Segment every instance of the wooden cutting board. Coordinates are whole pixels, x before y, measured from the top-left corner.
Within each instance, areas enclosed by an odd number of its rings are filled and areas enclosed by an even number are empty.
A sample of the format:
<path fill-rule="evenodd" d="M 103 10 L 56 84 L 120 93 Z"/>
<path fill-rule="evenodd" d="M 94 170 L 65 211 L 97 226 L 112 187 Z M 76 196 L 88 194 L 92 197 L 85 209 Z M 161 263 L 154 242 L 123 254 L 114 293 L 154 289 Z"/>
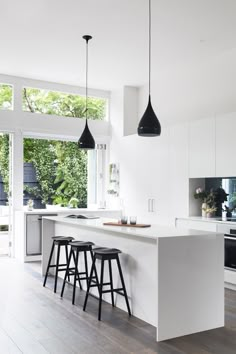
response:
<path fill-rule="evenodd" d="M 129 224 L 125 224 L 113 222 L 106 222 L 104 223 L 103 224 L 103 225 L 114 226 L 120 226 L 129 227 L 142 228 L 146 228 L 152 226 L 149 224 L 134 224 L 136 225 Z"/>

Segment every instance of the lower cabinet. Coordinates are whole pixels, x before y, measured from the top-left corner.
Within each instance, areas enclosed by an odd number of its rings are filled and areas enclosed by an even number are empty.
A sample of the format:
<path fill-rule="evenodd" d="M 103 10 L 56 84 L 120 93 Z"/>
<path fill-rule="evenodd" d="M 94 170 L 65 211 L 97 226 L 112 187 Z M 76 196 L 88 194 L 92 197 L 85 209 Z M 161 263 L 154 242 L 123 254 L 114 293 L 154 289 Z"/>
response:
<path fill-rule="evenodd" d="M 26 254 L 27 256 L 32 255 L 41 255 L 42 251 L 42 245 L 41 224 L 41 217 L 38 215 L 27 215 L 26 218 Z"/>
<path fill-rule="evenodd" d="M 42 217 L 45 216 L 57 216 L 57 214 L 44 214 L 46 215 L 38 214 L 34 214 L 30 215 L 26 215 L 26 256 L 31 256 L 42 255 Z"/>
<path fill-rule="evenodd" d="M 213 221 L 196 220 L 186 219 L 182 219 L 176 218 L 176 222 L 175 220 L 176 227 L 181 228 L 195 229 L 196 230 L 207 231 L 216 232 L 224 234 L 229 234 L 231 230 L 235 230 L 236 233 L 236 226 L 235 224 L 217 223 Z M 230 288 L 236 290 L 236 271 L 229 269 L 225 269 L 224 274 L 225 286 L 226 288 Z"/>

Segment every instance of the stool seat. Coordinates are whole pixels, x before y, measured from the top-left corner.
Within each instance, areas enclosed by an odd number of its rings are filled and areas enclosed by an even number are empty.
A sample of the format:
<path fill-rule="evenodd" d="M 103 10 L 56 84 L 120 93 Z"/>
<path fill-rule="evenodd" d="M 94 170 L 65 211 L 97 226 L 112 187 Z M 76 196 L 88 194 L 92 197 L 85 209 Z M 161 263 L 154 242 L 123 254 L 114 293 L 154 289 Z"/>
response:
<path fill-rule="evenodd" d="M 88 240 L 88 242 L 84 241 L 72 241 L 74 242 L 70 242 L 69 245 L 75 247 L 79 247 L 83 246 L 81 247 L 88 246 L 93 246 L 94 244 L 93 242 L 89 242 Z"/>
<path fill-rule="evenodd" d="M 55 236 L 53 237 L 52 238 L 54 243 L 58 245 L 60 244 L 61 245 L 65 245 L 74 240 L 74 238 L 72 237 L 59 236 Z"/>
<path fill-rule="evenodd" d="M 122 253 L 119 249 L 111 248 L 105 248 L 99 247 L 101 248 L 94 248 L 93 251 L 95 254 L 107 255 L 110 254 L 112 255 Z"/>

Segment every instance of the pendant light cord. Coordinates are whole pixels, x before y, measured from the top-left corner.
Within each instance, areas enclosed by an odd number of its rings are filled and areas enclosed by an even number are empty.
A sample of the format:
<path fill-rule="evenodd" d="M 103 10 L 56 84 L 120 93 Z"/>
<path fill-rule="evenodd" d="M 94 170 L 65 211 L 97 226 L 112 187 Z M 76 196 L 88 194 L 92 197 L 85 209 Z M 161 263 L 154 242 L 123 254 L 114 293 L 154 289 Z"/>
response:
<path fill-rule="evenodd" d="M 151 94 L 151 0 L 149 0 L 149 98 Z"/>
<path fill-rule="evenodd" d="M 85 111 L 86 115 L 86 121 L 87 119 L 88 103 L 88 39 L 86 39 L 86 113 Z"/>

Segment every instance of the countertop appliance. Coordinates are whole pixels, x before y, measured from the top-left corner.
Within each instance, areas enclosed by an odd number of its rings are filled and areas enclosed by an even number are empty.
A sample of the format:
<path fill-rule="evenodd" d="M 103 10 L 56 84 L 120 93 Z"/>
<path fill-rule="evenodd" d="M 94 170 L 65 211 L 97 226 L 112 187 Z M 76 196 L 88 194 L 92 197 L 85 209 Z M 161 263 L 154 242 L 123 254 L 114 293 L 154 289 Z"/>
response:
<path fill-rule="evenodd" d="M 230 229 L 230 233 L 226 233 L 224 236 L 225 246 L 225 268 L 228 269 L 236 271 L 236 229 Z"/>

